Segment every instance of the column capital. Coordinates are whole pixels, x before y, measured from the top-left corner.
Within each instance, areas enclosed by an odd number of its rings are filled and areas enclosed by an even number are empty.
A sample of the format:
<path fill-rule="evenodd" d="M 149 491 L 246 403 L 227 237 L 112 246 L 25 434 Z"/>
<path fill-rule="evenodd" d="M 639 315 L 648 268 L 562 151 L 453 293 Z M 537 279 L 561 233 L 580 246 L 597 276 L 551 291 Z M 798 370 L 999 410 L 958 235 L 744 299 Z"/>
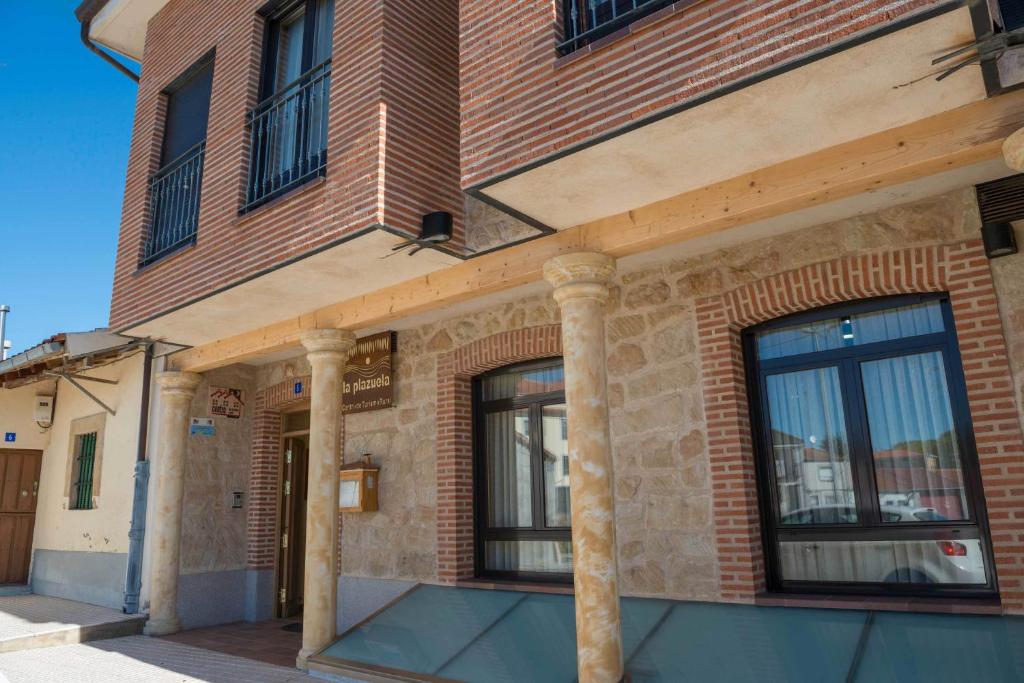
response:
<path fill-rule="evenodd" d="M 164 371 L 157 374 L 156 379 L 161 391 L 164 396 L 180 396 L 189 398 L 193 397 L 199 384 L 203 376 L 197 373 L 177 371 Z"/>
<path fill-rule="evenodd" d="M 305 331 L 300 336 L 300 341 L 310 356 L 317 355 L 340 355 L 347 359 L 355 349 L 356 341 L 356 336 L 352 331 L 332 328 L 325 328 Z"/>
<path fill-rule="evenodd" d="M 608 286 L 616 272 L 616 264 L 614 258 L 606 254 L 595 252 L 578 252 L 555 257 L 546 262 L 543 269 L 544 278 L 555 288 L 554 297 L 559 304 L 566 300 L 577 298 L 588 298 L 606 300 L 608 296 Z"/>
<path fill-rule="evenodd" d="M 1002 149 L 1004 159 L 1007 166 L 1013 170 L 1019 172 L 1024 172 L 1024 128 L 1021 128 L 1007 138 L 1003 144 Z"/>

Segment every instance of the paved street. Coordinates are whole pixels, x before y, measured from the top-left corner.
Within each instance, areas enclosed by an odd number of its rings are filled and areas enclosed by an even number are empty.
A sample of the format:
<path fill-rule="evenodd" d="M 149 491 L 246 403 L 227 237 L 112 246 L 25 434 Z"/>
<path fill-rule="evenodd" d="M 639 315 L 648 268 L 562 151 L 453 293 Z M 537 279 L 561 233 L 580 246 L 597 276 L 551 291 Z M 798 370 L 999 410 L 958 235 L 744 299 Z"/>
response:
<path fill-rule="evenodd" d="M 39 595 L 17 595 L 13 596 L 0 596 L 0 652 L 77 643 L 86 640 L 129 635 L 140 632 L 143 618 L 139 615 L 125 615 L 120 611 L 59 598 Z"/>
<path fill-rule="evenodd" d="M 132 636 L 123 638 L 47 648 L 25 650 L 0 654 L 0 683 L 181 683 L 192 682 L 215 683 L 287 683 L 316 680 L 298 671 L 154 638 Z"/>

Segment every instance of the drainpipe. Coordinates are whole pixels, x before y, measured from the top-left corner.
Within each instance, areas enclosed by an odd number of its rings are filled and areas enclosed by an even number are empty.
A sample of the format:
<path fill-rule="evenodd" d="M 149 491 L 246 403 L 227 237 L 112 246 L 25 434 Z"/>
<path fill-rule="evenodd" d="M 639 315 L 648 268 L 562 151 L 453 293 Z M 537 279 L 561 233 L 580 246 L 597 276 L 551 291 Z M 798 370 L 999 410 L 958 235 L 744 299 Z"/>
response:
<path fill-rule="evenodd" d="M 91 24 L 92 20 L 106 4 L 105 0 L 100 2 L 84 3 L 75 12 L 81 22 L 81 28 L 80 35 L 82 43 L 91 51 L 110 64 L 123 74 L 135 82 L 139 83 L 139 76 L 127 67 L 94 43 L 90 37 Z"/>
<path fill-rule="evenodd" d="M 129 533 L 129 542 L 123 611 L 127 614 L 135 614 L 139 612 L 139 606 L 142 578 L 142 563 L 145 531 L 150 462 L 147 457 L 148 429 L 150 410 L 150 393 L 152 374 L 154 344 L 150 342 L 145 344 L 137 455 L 135 467 L 133 503 Z"/>

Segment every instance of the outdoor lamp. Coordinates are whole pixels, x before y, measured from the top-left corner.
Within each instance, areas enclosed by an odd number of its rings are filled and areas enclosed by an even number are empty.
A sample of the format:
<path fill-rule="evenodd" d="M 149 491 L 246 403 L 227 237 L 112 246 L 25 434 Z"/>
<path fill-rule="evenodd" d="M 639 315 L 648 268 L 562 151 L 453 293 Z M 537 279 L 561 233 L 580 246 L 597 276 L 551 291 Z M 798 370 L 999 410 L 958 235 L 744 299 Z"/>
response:
<path fill-rule="evenodd" d="M 986 256 L 990 259 L 1017 253 L 1017 246 L 1013 227 L 1011 223 L 1004 221 L 1000 222 L 987 222 L 983 224 L 981 230 Z"/>
<path fill-rule="evenodd" d="M 453 230 L 453 217 L 451 213 L 443 211 L 438 211 L 426 214 L 422 217 L 421 230 L 419 240 L 434 243 L 447 242 L 452 238 Z"/>

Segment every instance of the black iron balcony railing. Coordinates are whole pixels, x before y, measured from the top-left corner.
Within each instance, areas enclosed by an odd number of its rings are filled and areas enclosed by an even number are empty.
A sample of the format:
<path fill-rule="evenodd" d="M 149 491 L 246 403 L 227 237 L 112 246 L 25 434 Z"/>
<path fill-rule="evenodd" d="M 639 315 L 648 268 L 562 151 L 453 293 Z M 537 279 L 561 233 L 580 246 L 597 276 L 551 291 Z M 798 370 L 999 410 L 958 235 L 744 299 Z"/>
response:
<path fill-rule="evenodd" d="M 150 230 L 140 265 L 147 265 L 184 246 L 195 241 L 197 229 L 205 151 L 205 139 L 191 148 L 153 175 L 150 181 Z"/>
<path fill-rule="evenodd" d="M 249 169 L 246 202 L 243 213 L 323 173 L 326 165 L 326 150 L 328 107 L 331 67 L 328 60 L 304 74 L 253 110 L 249 115 L 250 145 Z"/>
<path fill-rule="evenodd" d="M 678 0 L 563 0 L 563 10 L 565 26 L 565 40 L 558 47 L 561 52 L 570 53 L 599 38 L 612 33 L 644 16 L 673 3 Z"/>

